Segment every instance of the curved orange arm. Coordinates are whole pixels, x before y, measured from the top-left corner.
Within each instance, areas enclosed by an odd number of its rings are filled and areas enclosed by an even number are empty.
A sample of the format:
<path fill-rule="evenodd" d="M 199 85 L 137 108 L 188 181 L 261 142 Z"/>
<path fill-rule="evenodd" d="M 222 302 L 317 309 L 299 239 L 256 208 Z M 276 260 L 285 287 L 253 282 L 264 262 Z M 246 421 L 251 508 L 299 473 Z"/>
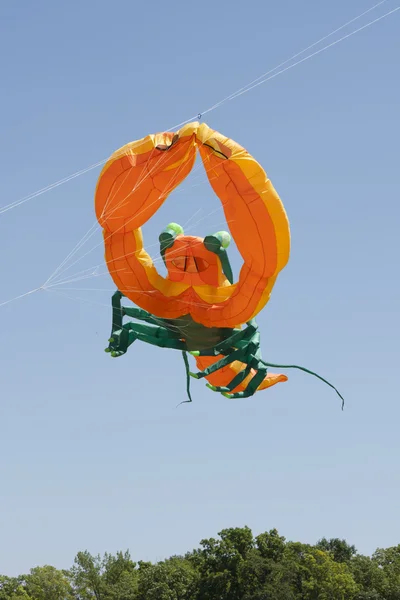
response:
<path fill-rule="evenodd" d="M 186 136 L 184 130 L 179 137 L 172 133 L 163 133 L 147 136 L 140 140 L 126 145 L 113 154 L 104 167 L 99 177 L 95 194 L 95 208 L 98 221 L 103 228 L 106 262 L 112 278 L 118 289 L 136 304 L 151 313 L 168 318 L 176 318 L 184 313 L 186 303 L 180 296 L 189 287 L 170 282 L 158 274 L 150 257 L 144 249 L 141 226 L 154 215 L 169 195 L 189 174 L 194 164 L 196 152 L 194 133 L 190 128 Z"/>
<path fill-rule="evenodd" d="M 233 237 L 244 262 L 240 274 L 238 283 L 234 286 L 228 299 L 219 305 L 212 308 L 209 321 L 231 327 L 246 322 L 255 317 L 268 301 L 278 274 L 287 264 L 290 252 L 290 232 L 288 219 L 281 200 L 264 170 L 246 150 L 234 141 L 203 125 L 197 135 L 200 152 L 210 184 L 222 203 L 226 219 Z"/>

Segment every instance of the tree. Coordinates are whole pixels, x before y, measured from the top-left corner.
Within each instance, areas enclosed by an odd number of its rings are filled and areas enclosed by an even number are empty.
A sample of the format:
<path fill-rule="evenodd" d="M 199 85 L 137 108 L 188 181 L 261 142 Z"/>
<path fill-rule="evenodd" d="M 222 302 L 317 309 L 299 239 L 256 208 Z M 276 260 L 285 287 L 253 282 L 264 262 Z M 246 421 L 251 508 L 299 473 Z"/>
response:
<path fill-rule="evenodd" d="M 288 567 L 285 563 L 267 556 L 263 556 L 259 550 L 255 549 L 248 554 L 246 561 L 242 563 L 239 569 L 238 578 L 241 592 L 243 600 L 295 600 L 300 597 L 296 592 L 293 582 L 294 571 Z"/>
<path fill-rule="evenodd" d="M 354 578 L 360 589 L 356 597 L 356 600 L 386 600 L 381 594 L 381 592 L 384 588 L 385 582 L 385 574 L 378 564 L 369 557 L 357 554 L 357 555 L 353 557 L 350 566 Z"/>
<path fill-rule="evenodd" d="M 359 588 L 348 564 L 335 562 L 330 554 L 314 546 L 289 541 L 286 546 L 282 562 L 282 569 L 292 581 L 293 588 L 302 600 L 355 600 Z"/>
<path fill-rule="evenodd" d="M 240 567 L 245 561 L 249 553 L 254 547 L 254 541 L 252 533 L 248 527 L 234 528 L 225 529 L 219 532 L 220 540 L 212 538 L 200 541 L 202 549 L 195 552 L 190 556 L 199 571 L 200 575 L 199 586 L 197 596 L 198 600 L 207 600 L 212 597 L 221 600 L 241 600 L 241 586 L 238 578 Z"/>
<path fill-rule="evenodd" d="M 385 600 L 400 600 L 400 545 L 384 549 L 377 549 L 373 555 L 372 558 L 373 563 L 382 571 L 383 576 L 376 584 L 380 593 Z"/>
<path fill-rule="evenodd" d="M 338 538 L 332 538 L 328 540 L 326 538 L 322 538 L 315 546 L 320 549 L 330 553 L 336 562 L 342 562 L 349 563 L 354 555 L 356 554 L 356 549 L 354 545 L 350 546 L 345 540 L 341 540 Z"/>
<path fill-rule="evenodd" d="M 191 600 L 196 592 L 198 577 L 197 573 L 192 564 L 187 559 L 180 557 L 174 557 L 141 570 L 140 574 L 137 599 L 140 600 Z"/>
<path fill-rule="evenodd" d="M 0 600 L 33 600 L 26 591 L 23 576 L 17 577 L 9 577 L 0 575 Z"/>
<path fill-rule="evenodd" d="M 281 537 L 276 529 L 273 529 L 268 532 L 262 533 L 256 537 L 256 545 L 262 557 L 269 558 L 274 561 L 278 561 L 282 559 L 283 554 L 285 550 L 285 544 L 286 542 L 284 537 Z"/>
<path fill-rule="evenodd" d="M 47 565 L 42 567 L 36 567 L 31 570 L 29 575 L 25 576 L 25 588 L 32 600 L 67 600 L 73 598 L 71 585 L 65 573 L 52 566 Z"/>
<path fill-rule="evenodd" d="M 129 552 L 124 553 L 120 552 L 115 556 L 106 553 L 102 559 L 99 555 L 93 556 L 87 551 L 83 552 L 79 552 L 75 558 L 74 565 L 70 571 L 70 577 L 76 597 L 80 600 L 131 600 L 135 598 L 138 578 L 136 564 L 131 559 Z"/>
<path fill-rule="evenodd" d="M 114 556 L 106 553 L 103 562 L 103 578 L 107 589 L 106 598 L 110 600 L 135 600 L 138 583 L 138 573 L 136 567 L 136 563 L 132 561 L 129 552 L 119 552 Z"/>
<path fill-rule="evenodd" d="M 104 582 L 102 578 L 102 563 L 100 555 L 93 556 L 87 551 L 77 553 L 74 564 L 70 571 L 71 580 L 75 593 L 79 600 L 91 600 L 93 597 L 96 600 L 105 600 L 105 589 Z"/>

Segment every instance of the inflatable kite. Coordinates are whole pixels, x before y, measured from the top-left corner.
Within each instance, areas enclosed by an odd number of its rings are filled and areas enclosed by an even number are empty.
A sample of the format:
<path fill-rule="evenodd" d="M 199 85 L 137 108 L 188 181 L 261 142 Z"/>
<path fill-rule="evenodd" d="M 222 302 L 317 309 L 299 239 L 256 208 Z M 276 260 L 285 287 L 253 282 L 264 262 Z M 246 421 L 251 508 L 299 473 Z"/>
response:
<path fill-rule="evenodd" d="M 290 250 L 290 227 L 283 204 L 264 170 L 243 147 L 203 124 L 196 122 L 186 125 L 176 133 L 168 132 L 153 134 L 124 146 L 111 156 L 100 174 L 95 193 L 95 207 L 97 219 L 103 230 L 106 264 L 118 291 L 112 297 L 112 329 L 107 350 L 114 358 L 125 354 L 129 346 L 137 340 L 159 347 L 179 350 L 183 353 L 187 375 L 187 390 L 190 402 L 190 377 L 207 379 L 209 388 L 230 398 L 243 398 L 288 379 L 286 375 L 269 373 L 268 367 L 297 368 L 317 376 L 332 387 L 325 379 L 306 369 L 293 365 L 273 365 L 262 360 L 260 348 L 260 336 L 255 318 L 267 303 L 278 275 L 288 262 Z M 166 279 L 159 274 L 144 247 L 141 228 L 158 210 L 172 191 L 188 176 L 194 164 L 198 149 L 209 181 L 221 203 L 232 235 L 243 260 L 238 282 L 234 283 L 227 251 L 231 238 L 227 232 L 218 232 L 203 238 L 184 235 L 182 227 L 175 223 L 169 224 L 159 237 L 161 255 L 168 273 Z M 198 373 L 190 372 L 187 352 L 196 358 Z M 137 307 L 125 307 L 120 303 L 123 296 L 132 301 Z M 142 323 L 123 322 L 126 315 Z"/>

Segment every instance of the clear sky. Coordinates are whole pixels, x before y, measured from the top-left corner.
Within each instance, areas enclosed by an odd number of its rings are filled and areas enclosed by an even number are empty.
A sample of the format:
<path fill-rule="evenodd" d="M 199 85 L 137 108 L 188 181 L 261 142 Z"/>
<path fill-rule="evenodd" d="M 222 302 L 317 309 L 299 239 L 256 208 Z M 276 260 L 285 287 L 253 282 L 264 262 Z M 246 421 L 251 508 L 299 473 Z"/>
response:
<path fill-rule="evenodd" d="M 273 362 L 296 363 L 316 370 L 337 385 L 347 399 L 344 413 L 332 389 L 305 373 L 288 372 L 289 380 L 248 400 L 230 401 L 208 390 L 202 382 L 192 382 L 193 404 L 176 405 L 185 399 L 185 372 L 180 354 L 138 345 L 117 361 L 104 353 L 110 331 L 112 280 L 103 275 L 38 292 L 0 307 L 2 342 L 0 349 L 0 572 L 12 575 L 46 563 L 68 568 L 78 550 L 103 553 L 129 548 L 133 557 L 154 560 L 187 550 L 226 527 L 248 525 L 257 533 L 275 527 L 289 539 L 316 542 L 321 536 L 344 537 L 364 553 L 400 542 L 399 271 L 399 108 L 400 11 L 204 116 L 206 123 L 240 143 L 264 166 L 283 201 L 291 223 L 292 251 L 289 264 L 278 279 L 271 300 L 259 317 L 264 358 Z M 166 130 L 204 110 L 372 6 L 373 0 L 187 1 L 141 3 L 132 1 L 1 2 L 0 15 L 1 84 L 0 205 L 5 205 L 102 160 L 123 144 L 151 133 Z M 0 303 L 42 285 L 95 222 L 92 198 L 100 166 L 0 216 Z M 145 243 L 156 257 L 158 234 L 169 221 L 188 222 L 187 233 L 206 235 L 224 227 L 223 213 L 199 167 L 144 228 Z M 73 257 L 64 278 L 98 264 L 104 274 L 102 238 L 99 229 Z M 390 0 L 323 43 L 328 43 L 398 6 L 398 0 Z M 240 270 L 239 256 L 232 252 L 235 274 Z"/>

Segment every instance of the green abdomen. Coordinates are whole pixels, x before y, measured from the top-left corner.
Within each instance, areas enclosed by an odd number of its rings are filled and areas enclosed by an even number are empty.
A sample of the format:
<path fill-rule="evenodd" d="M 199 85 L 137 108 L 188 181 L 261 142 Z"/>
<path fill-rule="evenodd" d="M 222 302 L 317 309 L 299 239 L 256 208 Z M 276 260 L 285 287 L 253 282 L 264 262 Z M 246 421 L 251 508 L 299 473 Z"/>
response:
<path fill-rule="evenodd" d="M 185 315 L 173 320 L 166 320 L 164 322 L 179 333 L 179 337 L 185 340 L 189 351 L 211 348 L 227 338 L 233 333 L 233 330 L 229 328 L 217 328 L 219 327 L 208 328 L 194 321 L 190 315 Z"/>

